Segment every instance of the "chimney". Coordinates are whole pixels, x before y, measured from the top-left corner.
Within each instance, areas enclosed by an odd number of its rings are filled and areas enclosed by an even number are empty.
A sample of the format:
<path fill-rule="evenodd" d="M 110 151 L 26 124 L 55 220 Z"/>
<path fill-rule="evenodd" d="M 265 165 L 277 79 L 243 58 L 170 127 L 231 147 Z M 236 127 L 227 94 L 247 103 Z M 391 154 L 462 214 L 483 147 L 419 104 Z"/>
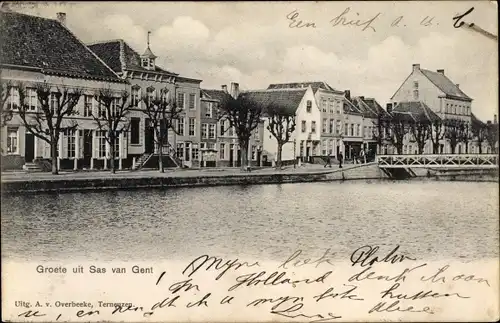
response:
<path fill-rule="evenodd" d="M 456 87 L 459 88 L 460 84 L 456 84 Z"/>
<path fill-rule="evenodd" d="M 227 87 L 227 85 L 222 85 L 221 87 L 224 92 L 227 93 L 228 92 Z"/>
<path fill-rule="evenodd" d="M 493 123 L 496 124 L 497 124 L 497 116 L 495 113 Z"/>
<path fill-rule="evenodd" d="M 57 13 L 57 20 L 64 26 L 66 26 L 66 13 L 62 12 L 58 12 L 60 13 Z"/>
<path fill-rule="evenodd" d="M 444 69 L 438 69 L 437 72 L 443 75 L 444 75 Z"/>
<path fill-rule="evenodd" d="M 230 95 L 234 98 L 236 99 L 239 95 L 239 84 L 234 82 L 232 82 L 231 85 Z"/>
<path fill-rule="evenodd" d="M 412 67 L 413 71 L 420 70 L 420 64 L 413 64 Z"/>
<path fill-rule="evenodd" d="M 351 99 L 351 97 L 350 90 L 346 90 L 344 91 L 345 95 L 345 98 L 350 101 Z"/>
<path fill-rule="evenodd" d="M 392 112 L 393 104 L 391 103 L 387 103 L 386 106 L 386 110 L 389 114 L 390 113 Z"/>
<path fill-rule="evenodd" d="M 360 98 L 363 102 L 365 98 L 364 96 L 360 96 Z"/>

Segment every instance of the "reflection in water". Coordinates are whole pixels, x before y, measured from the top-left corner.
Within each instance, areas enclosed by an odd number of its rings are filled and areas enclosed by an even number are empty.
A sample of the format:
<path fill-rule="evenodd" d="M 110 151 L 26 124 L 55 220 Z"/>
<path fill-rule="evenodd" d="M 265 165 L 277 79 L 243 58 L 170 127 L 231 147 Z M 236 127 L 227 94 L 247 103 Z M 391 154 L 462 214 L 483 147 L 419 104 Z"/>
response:
<path fill-rule="evenodd" d="M 176 259 L 208 253 L 214 255 L 281 259 L 300 248 L 312 256 L 321 256 L 328 247 L 340 258 L 348 259 L 350 252 L 363 244 L 387 246 L 401 245 L 404 250 L 422 259 L 462 258 L 473 259 L 497 256 L 499 243 L 498 204 L 498 188 L 496 183 L 406 182 L 355 182 L 339 183 L 315 183 L 129 191 L 91 192 L 13 196 L 2 197 L 2 257 L 28 259 L 133 260 Z"/>

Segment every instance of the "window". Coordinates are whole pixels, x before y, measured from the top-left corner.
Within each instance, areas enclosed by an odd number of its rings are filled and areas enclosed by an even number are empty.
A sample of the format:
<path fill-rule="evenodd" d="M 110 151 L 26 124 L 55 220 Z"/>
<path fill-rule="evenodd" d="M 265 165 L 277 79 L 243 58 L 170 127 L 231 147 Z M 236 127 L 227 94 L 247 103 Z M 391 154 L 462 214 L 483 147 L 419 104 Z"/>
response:
<path fill-rule="evenodd" d="M 70 158 L 74 158 L 75 156 L 75 147 L 76 149 L 75 142 L 75 130 L 73 129 L 74 130 L 69 130 L 65 131 L 65 135 L 67 138 L 67 157 Z"/>
<path fill-rule="evenodd" d="M 182 92 L 177 94 L 177 105 L 179 109 L 184 109 L 184 105 L 185 101 L 184 96 L 184 92 L 183 94 Z"/>
<path fill-rule="evenodd" d="M 337 114 L 341 114 L 341 102 L 338 100 L 335 101 L 335 102 L 337 113 Z"/>
<path fill-rule="evenodd" d="M 207 145 L 208 149 L 215 150 L 216 149 L 215 144 L 216 143 L 208 143 Z"/>
<path fill-rule="evenodd" d="M 304 142 L 302 139 L 300 142 L 300 156 L 303 156 L 304 154 Z"/>
<path fill-rule="evenodd" d="M 84 117 L 90 117 L 92 116 L 93 108 L 93 96 L 89 95 L 85 95 L 84 98 Z"/>
<path fill-rule="evenodd" d="M 142 59 L 141 63 L 142 67 L 147 68 L 149 68 L 150 63 L 148 58 L 142 58 Z"/>
<path fill-rule="evenodd" d="M 325 112 L 327 111 L 327 101 L 324 99 L 322 99 L 322 111 Z M 308 112 L 310 112 L 309 110 Z"/>
<path fill-rule="evenodd" d="M 335 120 L 331 119 L 329 121 L 329 133 L 333 134 L 334 132 L 334 121 Z"/>
<path fill-rule="evenodd" d="M 256 160 L 256 146 L 252 145 L 251 148 L 251 158 L 252 160 Z"/>
<path fill-rule="evenodd" d="M 170 98 L 170 93 L 168 89 L 165 88 L 160 90 L 161 101 L 164 103 L 168 103 Z"/>
<path fill-rule="evenodd" d="M 357 123 L 356 132 L 356 136 L 359 136 L 357 137 L 361 136 L 360 129 L 361 128 L 359 123 L 358 125 Z"/>
<path fill-rule="evenodd" d="M 186 142 L 185 145 L 185 159 L 186 161 L 190 161 L 190 152 L 191 144 L 188 142 Z"/>
<path fill-rule="evenodd" d="M 98 146 L 98 158 L 105 158 L 106 156 L 106 131 L 102 130 L 98 130 L 97 132 L 96 130 L 96 134 Z"/>
<path fill-rule="evenodd" d="M 198 160 L 199 158 L 199 150 L 197 145 L 193 144 L 192 151 L 192 160 Z"/>
<path fill-rule="evenodd" d="M 27 100 L 28 110 L 35 111 L 38 104 L 38 98 L 37 94 L 36 89 L 32 88 L 28 88 L 27 91 Z"/>
<path fill-rule="evenodd" d="M 104 118 L 106 115 L 106 109 L 102 103 L 100 102 L 99 101 L 98 108 L 98 118 Z"/>
<path fill-rule="evenodd" d="M 132 86 L 131 97 L 131 104 L 133 107 L 137 107 L 140 101 L 140 87 L 136 86 L 134 86 L 133 88 Z"/>
<path fill-rule="evenodd" d="M 204 139 L 208 138 L 208 124 L 204 123 L 202 124 L 201 125 L 201 138 Z"/>
<path fill-rule="evenodd" d="M 418 100 L 419 98 L 419 90 L 414 90 L 413 93 L 413 98 L 414 100 Z"/>
<path fill-rule="evenodd" d="M 8 100 L 8 108 L 12 110 L 18 109 L 20 102 L 19 93 L 19 89 L 16 87 L 11 87 L 10 92 L 10 94 Z"/>
<path fill-rule="evenodd" d="M 119 113 L 120 99 L 121 98 L 115 98 L 111 101 L 110 110 L 111 116 L 114 117 Z"/>
<path fill-rule="evenodd" d="M 219 124 L 220 128 L 220 136 L 223 136 L 224 134 L 225 129 L 224 124 L 225 126 L 225 120 L 221 120 Z"/>
<path fill-rule="evenodd" d="M 184 143 L 177 143 L 177 157 L 181 159 L 185 158 L 184 157 Z"/>
<path fill-rule="evenodd" d="M 196 99 L 196 95 L 194 93 L 190 93 L 192 94 L 189 94 L 189 109 L 193 110 L 194 109 L 196 108 L 195 99 Z"/>
<path fill-rule="evenodd" d="M 225 121 L 226 125 L 226 129 L 227 129 L 228 136 L 233 136 L 234 132 L 234 127 L 232 127 L 229 120 L 227 120 Z"/>
<path fill-rule="evenodd" d="M 323 120 L 322 129 L 322 133 L 326 133 L 327 131 L 327 120 L 325 117 Z"/>
<path fill-rule="evenodd" d="M 179 117 L 177 124 L 178 126 L 178 131 L 177 131 L 180 136 L 184 136 L 184 133 L 185 121 L 184 117 Z"/>
<path fill-rule="evenodd" d="M 329 140 L 328 151 L 329 155 L 332 155 L 333 153 L 333 147 L 334 143 L 332 139 Z"/>
<path fill-rule="evenodd" d="M 311 131 L 312 133 L 316 133 L 316 121 L 312 121 L 311 126 Z"/>
<path fill-rule="evenodd" d="M 332 114 L 334 113 L 334 102 L 331 98 L 329 101 L 329 113 Z"/>
<path fill-rule="evenodd" d="M 212 118 L 213 110 L 213 104 L 212 102 L 208 102 L 206 106 L 205 117 L 210 118 Z"/>
<path fill-rule="evenodd" d="M 322 154 L 323 156 L 327 155 L 327 140 L 323 140 L 322 143 Z"/>
<path fill-rule="evenodd" d="M 131 132 L 130 143 L 133 144 L 139 144 L 140 142 L 140 118 L 131 118 Z"/>
<path fill-rule="evenodd" d="M 301 130 L 304 134 L 305 133 L 307 129 L 306 122 L 304 119 L 301 123 Z"/>
<path fill-rule="evenodd" d="M 335 122 L 337 123 L 335 131 L 336 129 L 336 134 L 340 134 L 341 130 L 341 122 L 342 121 L 338 120 Z"/>
<path fill-rule="evenodd" d="M 214 124 L 209 124 L 209 130 L 208 135 L 209 139 L 215 139 L 215 133 L 216 125 Z"/>
<path fill-rule="evenodd" d="M 419 88 L 419 84 L 418 81 L 414 81 L 414 88 L 417 89 Z"/>
<path fill-rule="evenodd" d="M 349 127 L 348 123 L 345 123 L 344 130 L 344 135 L 346 135 L 347 137 L 348 133 L 348 125 Z"/>
<path fill-rule="evenodd" d="M 220 148 L 219 152 L 220 156 L 218 157 L 222 160 L 225 159 L 225 143 L 220 143 Z"/>
<path fill-rule="evenodd" d="M 307 100 L 306 105 L 306 111 L 309 113 L 311 113 L 312 109 L 312 102 L 311 100 Z"/>
<path fill-rule="evenodd" d="M 350 127 L 350 136 L 354 136 L 354 124 L 351 124 Z"/>
<path fill-rule="evenodd" d="M 189 136 L 195 136 L 195 125 L 196 119 L 194 118 L 189 118 L 188 133 Z"/>
<path fill-rule="evenodd" d="M 254 139 L 255 137 L 258 141 L 259 137 L 259 126 L 257 126 L 254 130 Z"/>
<path fill-rule="evenodd" d="M 18 128 L 9 128 L 11 127 L 7 128 L 7 153 L 10 154 L 18 154 L 18 146 L 19 148 L 18 141 Z"/>
<path fill-rule="evenodd" d="M 114 149 L 115 158 L 119 158 L 120 156 L 120 140 L 119 136 L 115 138 L 115 151 Z"/>

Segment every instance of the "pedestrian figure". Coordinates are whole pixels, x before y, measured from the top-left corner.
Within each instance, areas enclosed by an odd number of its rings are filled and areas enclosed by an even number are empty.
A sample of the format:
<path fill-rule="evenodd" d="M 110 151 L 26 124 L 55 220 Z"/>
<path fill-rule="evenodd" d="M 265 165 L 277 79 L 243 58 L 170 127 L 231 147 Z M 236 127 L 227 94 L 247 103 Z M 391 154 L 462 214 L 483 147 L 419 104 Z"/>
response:
<path fill-rule="evenodd" d="M 364 148 L 362 151 L 361 149 L 360 155 L 361 159 L 361 163 L 366 163 L 366 156 Z"/>
<path fill-rule="evenodd" d="M 339 151 L 338 158 L 339 164 L 339 168 L 343 168 L 343 154 L 340 152 Z"/>
<path fill-rule="evenodd" d="M 327 157 L 327 161 L 324 166 L 326 168 L 328 166 L 331 168 L 332 167 L 331 162 L 331 151 L 330 153 Z"/>

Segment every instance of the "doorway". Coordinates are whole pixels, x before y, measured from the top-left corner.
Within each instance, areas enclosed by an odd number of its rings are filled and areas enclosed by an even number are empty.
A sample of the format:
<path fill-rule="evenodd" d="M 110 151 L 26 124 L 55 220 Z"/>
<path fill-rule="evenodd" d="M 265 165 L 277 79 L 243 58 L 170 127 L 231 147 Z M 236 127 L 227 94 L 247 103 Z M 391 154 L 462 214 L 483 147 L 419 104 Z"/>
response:
<path fill-rule="evenodd" d="M 33 134 L 31 133 L 26 133 L 25 136 L 25 162 L 33 162 L 33 161 L 35 157 L 35 149 L 34 142 L 35 138 Z"/>
<path fill-rule="evenodd" d="M 150 125 L 150 119 L 146 119 L 145 122 L 145 153 L 153 153 L 154 151 L 154 130 Z"/>

